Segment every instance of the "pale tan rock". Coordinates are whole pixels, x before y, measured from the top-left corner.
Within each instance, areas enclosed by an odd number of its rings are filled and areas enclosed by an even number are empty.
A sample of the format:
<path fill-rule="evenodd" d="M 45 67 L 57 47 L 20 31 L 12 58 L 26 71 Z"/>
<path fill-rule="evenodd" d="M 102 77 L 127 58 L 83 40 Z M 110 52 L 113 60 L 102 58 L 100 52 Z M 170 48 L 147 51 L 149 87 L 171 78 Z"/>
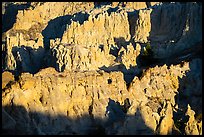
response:
<path fill-rule="evenodd" d="M 121 6 L 128 8 L 135 9 L 136 10 L 143 9 L 147 8 L 147 2 L 112 2 L 111 6 L 112 4 L 112 7 Z M 153 6 L 160 3 L 161 2 L 150 2 L 150 6 Z"/>
<path fill-rule="evenodd" d="M 147 7 L 146 2 L 124 2 L 125 7 L 128 8 L 132 8 L 136 10 L 143 9 Z"/>
<path fill-rule="evenodd" d="M 144 43 L 151 41 L 151 48 L 154 52 L 154 57 L 162 58 L 167 57 L 166 59 L 171 60 L 170 55 L 193 47 L 196 42 L 201 41 L 201 31 L 202 25 L 201 18 L 202 5 L 195 2 L 184 4 L 177 3 L 163 4 L 156 2 L 121 2 L 113 2 L 112 5 L 105 5 L 99 8 L 94 8 L 94 3 L 81 2 L 45 3 L 31 2 L 31 7 L 25 10 L 18 10 L 17 19 L 12 28 L 4 34 L 3 38 L 6 42 L 5 46 L 2 50 L 6 51 L 5 65 L 7 70 L 15 70 L 20 69 L 21 71 L 37 73 L 33 75 L 28 73 L 24 73 L 20 76 L 20 80 L 11 84 L 2 94 L 2 105 L 5 109 L 5 113 L 11 116 L 16 122 L 16 131 L 26 134 L 84 134 L 97 133 L 97 129 L 100 125 L 106 134 L 160 134 L 164 135 L 172 133 L 173 124 L 173 110 L 176 111 L 180 106 L 178 100 L 175 100 L 176 95 L 188 97 L 187 101 L 193 109 L 188 108 L 187 114 L 190 118 L 185 127 L 186 134 L 202 134 L 202 121 L 198 121 L 194 116 L 195 112 L 200 112 L 199 108 L 202 101 L 201 97 L 202 93 L 202 84 L 201 69 L 202 61 L 199 59 L 168 67 L 166 65 L 149 68 L 143 72 L 141 77 L 135 76 L 129 87 L 124 80 L 126 74 L 132 75 L 141 68 L 137 68 L 137 60 Z M 63 19 L 59 24 L 50 25 L 58 19 L 71 15 L 66 24 Z M 130 99 L 130 107 L 124 112 L 125 99 Z M 62 38 L 54 38 L 62 29 Z M 49 30 L 47 36 L 41 31 L 45 29 Z M 45 65 L 50 68 L 42 69 Z M 10 128 L 14 129 L 13 123 Z M 115 55 L 111 53 L 114 49 Z M 3 77 L 3 81 L 8 79 Z M 8 125 L 4 128 L 9 129 Z M 21 5 L 22 3 L 13 3 Z"/>
<path fill-rule="evenodd" d="M 122 61 L 121 59 L 122 64 L 124 64 L 127 70 L 128 69 L 129 69 L 134 66 L 137 66 L 136 62 L 136 58 L 139 56 L 140 52 L 140 48 L 141 48 L 139 44 L 136 45 L 136 51 L 134 48 L 132 44 L 128 45 L 127 46 L 127 51 L 126 49 L 122 47 L 118 53 L 118 56 L 122 55 L 121 56 Z"/>
<path fill-rule="evenodd" d="M 30 72 L 30 73 L 34 72 L 41 67 L 42 67 L 41 64 L 43 60 L 45 48 L 44 50 L 43 38 L 42 35 L 37 36 L 39 37 L 37 41 L 36 42 L 33 40 L 25 40 L 24 35 L 23 33 L 17 33 L 16 36 L 10 36 L 8 35 L 6 39 L 6 49 L 7 47 L 6 53 L 7 53 L 5 61 L 6 66 L 5 64 L 6 69 L 11 70 L 15 70 L 19 71 Z M 30 63 L 34 65 L 31 67 Z M 16 70 L 19 69 L 21 70 Z"/>
<path fill-rule="evenodd" d="M 142 116 L 142 117 L 144 120 L 144 122 L 148 127 L 149 128 L 153 131 L 156 131 L 156 126 L 157 126 L 155 117 L 151 114 L 153 113 L 152 109 L 146 106 L 141 106 L 141 111 L 140 112 Z"/>
<path fill-rule="evenodd" d="M 39 4 L 33 3 L 34 9 L 21 10 L 17 15 L 17 21 L 12 29 L 7 32 L 8 42 L 7 41 L 8 55 L 6 65 L 9 70 L 15 70 L 18 66 L 15 59 L 11 53 L 12 47 L 16 46 L 18 47 L 23 45 L 34 48 L 34 49 L 45 48 L 45 42 L 48 36 L 42 36 L 42 30 L 49 26 L 48 21 L 55 20 L 55 19 L 76 13 L 80 11 L 81 16 L 87 15 L 88 19 L 85 18 L 77 19 L 73 16 L 68 24 L 64 24 L 61 26 L 57 24 L 58 30 L 50 30 L 50 35 L 57 35 L 51 33 L 58 33 L 56 31 L 65 29 L 61 38 L 52 39 L 49 43 L 49 38 L 47 44 L 51 43 L 51 46 L 61 43 L 70 43 L 79 45 L 90 46 L 92 51 L 97 53 L 91 57 L 96 57 L 96 63 L 98 62 L 102 63 L 100 59 L 101 55 L 100 49 L 96 48 L 102 45 L 104 46 L 104 52 L 108 59 L 104 65 L 107 67 L 114 63 L 114 57 L 109 55 L 111 44 L 119 48 L 119 45 L 132 39 L 136 42 L 145 43 L 149 41 L 153 42 L 152 47 L 154 52 L 154 56 L 159 58 L 166 57 L 172 54 L 180 48 L 188 48 L 193 45 L 196 41 L 200 40 L 200 31 L 196 32 L 194 28 L 198 28 L 197 30 L 201 30 L 199 28 L 201 23 L 199 19 L 201 9 L 199 5 L 195 3 L 190 3 L 185 6 L 177 3 L 173 3 L 165 5 L 161 4 L 155 7 L 151 7 L 148 9 L 143 8 L 136 11 L 134 6 L 142 7 L 147 4 L 144 2 L 123 2 L 126 8 L 119 6 L 118 10 L 114 11 L 109 4 L 100 8 L 93 8 L 94 2 L 86 3 L 50 3 Z M 186 31 L 176 28 L 183 28 L 185 20 L 178 22 L 182 18 L 179 18 L 181 14 L 187 16 L 188 9 L 192 16 L 185 17 L 191 21 L 191 23 L 194 18 L 199 21 L 197 26 L 194 22 L 193 26 Z M 181 39 L 176 46 L 172 46 L 168 45 L 168 41 L 174 39 L 178 39 L 183 32 L 188 32 L 188 34 L 183 34 Z M 195 33 L 196 37 L 192 38 L 190 43 L 185 39 Z M 123 61 L 124 65 L 129 68 L 127 62 L 128 58 Z M 175 17 L 179 19 L 172 21 L 175 23 L 171 23 L 170 19 Z M 35 60 L 42 60 L 42 56 Z M 133 67 L 136 62 L 131 61 Z M 117 44 L 116 39 L 121 39 Z M 157 22 L 161 19 L 161 25 Z M 157 3 L 150 3 L 151 6 Z M 163 43 L 167 40 L 167 45 Z M 175 42 L 171 42 L 170 44 L 175 44 Z M 174 12 L 170 12 L 172 8 Z M 51 41 L 56 41 L 55 44 Z M 40 67 L 40 64 L 35 65 Z M 132 12 L 135 14 L 131 16 Z M 172 24 L 179 24 L 175 26 Z M 94 66 L 96 69 L 98 65 Z M 198 15 L 194 14 L 198 12 Z M 26 28 L 20 28 L 24 26 Z"/>
<path fill-rule="evenodd" d="M 120 3 L 116 2 L 112 2 L 111 6 L 112 4 L 112 8 L 113 7 L 119 6 L 117 5 Z"/>
<path fill-rule="evenodd" d="M 149 37 L 152 26 L 151 23 L 151 15 L 150 17 L 152 10 L 153 9 L 149 9 L 145 10 L 139 10 L 139 15 L 137 16 L 139 16 L 136 22 L 135 35 L 133 36 L 135 41 L 137 41 L 143 43 L 147 43 L 148 41 L 147 37 L 148 38 Z"/>
<path fill-rule="evenodd" d="M 141 78 L 135 77 L 130 85 L 129 90 L 131 92 L 135 99 L 134 100 L 145 102 L 147 103 L 147 97 L 152 98 L 160 98 L 161 100 L 166 99 L 171 100 L 169 101 L 173 104 L 175 104 L 175 100 L 174 97 L 176 94 L 179 86 L 178 85 L 178 76 L 181 77 L 185 74 L 183 73 L 189 70 L 188 65 L 190 64 L 186 63 L 185 64 L 182 68 L 179 65 L 175 66 L 171 66 L 175 69 L 169 68 L 171 69 L 167 69 L 167 66 L 165 65 L 161 67 L 156 66 L 156 67 L 146 70 Z M 179 71 L 173 72 L 175 71 L 172 71 L 177 69 Z"/>
<path fill-rule="evenodd" d="M 88 3 L 80 2 L 56 2 L 52 3 L 46 2 L 44 4 L 40 5 L 36 5 L 34 9 L 19 11 L 17 15 L 17 20 L 15 24 L 14 25 L 14 29 L 19 30 L 28 30 L 32 26 L 39 23 L 45 24 L 49 22 L 48 21 L 55 18 L 55 17 L 62 16 L 68 14 L 73 14 L 81 10 L 89 9 L 93 8 L 94 5 L 93 2 Z"/>
<path fill-rule="evenodd" d="M 13 37 L 12 41 L 10 41 L 10 37 L 7 37 L 6 40 L 6 45 L 7 51 L 6 52 L 6 56 L 5 63 L 6 61 L 5 66 L 6 64 L 5 68 L 7 68 L 9 70 L 15 70 L 15 69 L 17 65 L 14 57 L 12 53 L 12 49 L 16 43 L 17 42 L 15 37 L 14 39 Z"/>
<path fill-rule="evenodd" d="M 160 124 L 159 129 L 157 132 L 162 135 L 172 134 L 170 133 L 172 133 L 172 129 L 174 124 L 173 117 L 173 113 L 172 108 L 170 102 L 167 102 L 167 103 L 164 109 L 166 109 L 164 113 L 162 115 L 162 119 Z"/>
<path fill-rule="evenodd" d="M 29 78 L 33 76 L 29 73 L 25 73 L 20 77 L 25 80 L 20 82 L 20 83 L 22 90 L 32 89 L 35 85 L 36 86 L 35 80 L 31 78 Z"/>
<path fill-rule="evenodd" d="M 6 85 L 10 82 L 15 80 L 13 74 L 10 72 L 6 71 L 2 73 L 2 89 L 4 89 Z"/>
<path fill-rule="evenodd" d="M 100 13 L 96 14 L 95 10 L 97 10 L 98 9 L 94 9 L 92 12 L 91 10 L 88 20 L 86 21 L 81 25 L 79 23 L 72 21 L 70 25 L 67 26 L 67 30 L 64 33 L 62 37 L 62 43 L 70 43 L 77 44 L 82 45 L 80 44 L 87 45 L 96 45 L 100 44 L 105 46 L 109 44 L 115 44 L 114 38 L 119 38 L 121 37 L 125 39 L 123 40 L 129 41 L 130 37 L 129 30 L 129 26 L 127 14 L 124 10 L 120 11 L 120 13 L 113 13 L 113 12 L 109 15 L 107 11 L 108 10 L 103 11 L 102 13 L 103 9 L 100 10 Z M 107 9 L 107 7 L 104 7 L 104 9 Z M 98 16 L 96 19 L 96 15 Z"/>
<path fill-rule="evenodd" d="M 186 124 L 185 129 L 185 133 L 188 135 L 199 135 L 199 133 L 197 123 L 195 119 L 195 113 L 191 108 L 189 104 L 187 110 L 186 115 L 189 116 L 189 119 L 187 123 Z"/>
<path fill-rule="evenodd" d="M 151 6 L 158 5 L 156 4 L 161 4 L 161 2 L 150 2 Z"/>
<path fill-rule="evenodd" d="M 31 113 L 34 112 L 48 114 L 53 117 L 60 115 L 67 116 L 73 120 L 81 116 L 89 114 L 89 109 L 92 104 L 93 108 L 92 113 L 95 118 L 101 117 L 101 118 L 105 117 L 106 109 L 110 98 L 121 103 L 123 102 L 128 95 L 126 88 L 125 82 L 123 80 L 123 74 L 119 72 L 114 72 L 109 74 L 104 72 L 98 73 L 94 71 L 86 72 L 72 72 L 56 73 L 53 68 L 49 68 L 44 70 L 33 76 L 27 73 L 22 75 L 19 82 L 15 84 L 20 85 L 19 87 L 13 86 L 4 93 L 2 95 L 2 103 L 3 107 L 9 106 L 10 102 L 12 102 L 17 106 L 21 106 Z M 38 124 L 38 128 L 44 133 L 50 134 L 50 132 L 43 130 L 44 126 Z M 16 116 L 12 115 L 13 119 L 17 120 L 17 125 L 22 124 Z M 61 125 L 61 129 L 66 127 L 67 125 L 72 124 L 69 122 L 65 123 Z M 57 123 L 50 127 L 53 128 L 57 128 L 51 132 L 58 131 Z M 81 122 L 83 123 L 83 119 Z M 32 122 L 29 124 L 33 124 Z"/>
<path fill-rule="evenodd" d="M 107 109 L 111 100 L 117 102 L 122 106 L 127 97 L 130 101 L 131 106 L 127 111 L 128 117 L 124 118 L 119 121 L 112 122 L 112 125 L 106 126 L 107 134 L 117 133 L 118 134 L 157 134 L 171 134 L 173 126 L 173 110 L 171 106 L 174 104 L 174 100 L 175 94 L 171 93 L 173 98 L 169 98 L 168 92 L 172 91 L 176 92 L 178 87 L 173 85 L 178 84 L 178 80 L 172 81 L 171 77 L 175 78 L 184 75 L 188 68 L 189 63 L 184 63 L 183 68 L 179 65 L 170 67 L 168 70 L 166 66 L 151 68 L 145 72 L 141 78 L 135 77 L 128 90 L 126 88 L 125 82 L 123 78 L 123 74 L 120 72 L 105 73 L 104 71 L 89 71 L 77 72 L 66 70 L 60 73 L 53 68 L 48 68 L 42 70 L 34 76 L 28 73 L 23 73 L 21 76 L 20 81 L 12 84 L 2 95 L 2 106 L 9 106 L 11 101 L 18 106 L 23 106 L 26 110 L 30 112 L 47 113 L 53 117 L 60 115 L 66 116 L 72 119 L 71 121 L 69 120 L 60 126 L 56 124 L 52 124 L 53 132 L 44 130 L 44 126 L 38 123 L 37 126 L 39 130 L 39 133 L 52 134 L 60 130 L 62 130 L 68 125 L 72 125 L 72 131 L 73 130 L 80 134 L 84 134 L 88 132 L 87 129 L 83 130 L 77 130 L 80 126 L 88 124 L 87 128 L 91 126 L 91 121 L 88 117 L 83 119 L 83 115 L 91 116 L 95 118 L 100 118 L 104 121 L 97 121 L 102 125 L 112 118 L 107 116 L 108 114 Z M 151 89 L 154 80 L 158 80 L 157 85 L 162 87 L 163 84 L 170 89 L 162 91 L 158 89 Z M 78 118 L 81 117 L 80 124 L 75 124 L 71 122 Z M 140 114 L 140 121 L 135 116 L 135 114 Z M 18 121 L 17 117 L 11 115 L 13 119 Z M 177 69 L 176 72 L 170 70 L 172 69 Z M 154 94 L 154 92 L 159 90 L 160 92 Z M 166 81 L 166 83 L 159 83 L 162 81 Z M 188 123 L 188 127 L 192 127 Z M 140 123 L 144 124 L 142 127 Z M 28 127 L 31 131 L 33 129 Z M 156 97 L 155 101 L 152 100 Z M 149 82 L 151 78 L 152 82 Z M 157 112 L 161 109 L 161 112 Z M 147 88 L 146 91 L 143 89 Z"/>
<path fill-rule="evenodd" d="M 52 74 L 57 74 L 57 70 L 56 72 L 55 68 L 49 67 L 50 68 L 42 69 L 37 73 L 33 76 L 39 76 L 43 75 L 41 76 L 48 74 L 49 71 L 49 74 L 54 75 Z M 21 75 L 24 76 L 24 75 L 25 74 Z"/>
<path fill-rule="evenodd" d="M 85 47 L 84 45 L 68 44 L 61 44 L 54 46 L 51 50 L 52 58 L 49 58 L 50 61 L 54 60 L 53 65 L 55 66 L 56 70 L 61 71 L 59 72 L 66 70 L 82 70 L 80 71 L 89 70 L 96 70 L 103 66 L 108 66 L 113 62 L 113 58 L 112 60 L 110 55 L 108 55 L 106 56 L 104 51 L 100 52 L 98 47 Z"/>

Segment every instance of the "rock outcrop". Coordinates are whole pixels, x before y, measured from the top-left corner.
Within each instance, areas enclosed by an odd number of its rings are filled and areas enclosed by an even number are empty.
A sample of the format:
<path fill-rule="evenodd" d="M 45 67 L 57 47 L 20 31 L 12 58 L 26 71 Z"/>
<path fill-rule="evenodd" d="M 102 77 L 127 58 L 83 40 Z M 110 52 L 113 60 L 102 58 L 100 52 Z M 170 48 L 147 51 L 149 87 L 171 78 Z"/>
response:
<path fill-rule="evenodd" d="M 202 135 L 202 81 L 202 4 L 196 2 L 100 2 L 2 2 L 2 18 L 3 22 L 2 39 L 2 119 L 3 134 L 30 134 L 49 135 L 58 134 L 67 135 L 80 134 L 85 135 L 89 134 L 124 135 L 128 134 L 133 135 L 165 135 L 169 134 L 190 135 Z"/>
<path fill-rule="evenodd" d="M 174 119 L 177 118 L 172 114 L 176 112 L 174 107 L 179 105 L 175 100 L 176 95 L 178 94 L 179 82 L 179 78 L 181 78 L 190 70 L 189 63 L 185 63 L 182 67 L 180 65 L 172 66 L 168 69 L 166 66 L 151 68 L 145 72 L 140 79 L 136 76 L 128 88 L 127 88 L 121 72 L 113 72 L 109 73 L 102 71 L 66 71 L 59 73 L 53 68 L 44 69 L 34 75 L 34 76 L 28 73 L 24 73 L 20 76 L 19 80 L 12 83 L 10 87 L 5 90 L 2 94 L 2 105 L 6 112 L 14 119 L 16 124 L 14 130 L 19 134 L 90 134 L 93 132 L 99 132 L 103 131 L 103 134 L 173 134 Z M 185 115 L 190 115 L 190 118 L 185 129 L 187 134 L 201 134 L 201 130 L 197 128 L 195 121 L 194 110 L 188 110 Z M 143 127 L 140 123 L 144 123 Z M 14 107 L 9 108 L 10 105 Z"/>
<path fill-rule="evenodd" d="M 43 62 L 49 49 L 56 45 L 56 43 L 83 45 L 88 48 L 89 47 L 95 48 L 96 51 L 99 46 L 104 50 L 106 56 L 110 56 L 109 53 L 119 58 L 118 51 L 123 47 L 127 50 L 128 45 L 132 44 L 135 48 L 136 43 L 144 43 L 151 42 L 151 48 L 154 52 L 153 57 L 167 60 L 166 62 L 176 53 L 195 47 L 198 42 L 202 41 L 201 34 L 202 23 L 201 18 L 202 5 L 195 3 L 174 3 L 157 5 L 147 8 L 138 9 L 136 10 L 127 6 L 123 6 L 111 7 L 111 5 L 106 5 L 99 8 L 95 8 L 91 9 L 92 6 L 86 6 L 94 3 L 42 3 L 34 6 L 34 9 L 23 10 L 17 14 L 17 19 L 13 27 L 9 31 L 5 32 L 5 44 L 7 56 L 5 60 L 4 68 L 11 70 L 16 70 L 18 66 L 17 59 L 11 51 L 16 49 L 20 50 L 22 46 L 31 47 L 31 52 L 37 53 L 39 56 L 31 54 L 29 63 L 34 63 L 30 60 L 39 60 L 35 62 L 36 69 L 30 68 L 30 70 L 24 68 L 23 71 L 35 73 L 45 65 L 38 62 Z M 102 64 L 107 67 L 111 66 L 112 64 L 112 58 L 107 62 L 111 62 Z M 71 9 L 76 6 L 80 7 L 75 10 L 69 10 Z M 61 8 L 49 9 L 43 7 L 55 8 L 56 6 Z M 29 16 L 32 14 L 35 14 L 39 17 Z M 101 54 L 99 50 L 95 53 Z M 131 62 L 135 65 L 135 60 Z M 26 23 L 30 25 L 21 25 Z M 183 18 L 179 18 L 182 14 Z M 20 27 L 28 27 L 26 28 L 18 28 Z M 84 9 L 83 7 L 90 7 Z M 52 66 L 49 63 L 48 66 Z"/>
<path fill-rule="evenodd" d="M 13 73 L 7 72 L 3 72 L 2 75 L 2 79 L 3 77 L 2 82 L 2 89 L 4 89 L 8 83 L 14 81 L 15 80 L 13 75 L 11 74 Z"/>
<path fill-rule="evenodd" d="M 15 88 L 4 91 L 3 96 L 3 106 L 10 105 L 10 102 L 13 102 L 12 106 L 20 106 L 24 108 L 26 112 L 32 113 L 39 113 L 46 116 L 39 117 L 39 120 L 35 119 L 35 114 L 33 117 L 28 115 L 26 118 L 26 122 L 29 126 L 25 130 L 24 128 L 20 129 L 21 126 L 24 126 L 21 119 L 18 119 L 18 115 L 14 118 L 16 121 L 16 126 L 18 133 L 31 134 L 35 134 L 30 131 L 34 130 L 31 126 L 36 124 L 39 129 L 42 133 L 51 134 L 55 134 L 61 131 L 66 131 L 66 127 L 73 124 L 72 130 L 78 134 L 86 134 L 91 132 L 87 126 L 91 126 L 93 118 L 105 118 L 106 108 L 108 105 L 109 98 L 119 101 L 122 104 L 128 94 L 127 92 L 125 83 L 123 80 L 123 74 L 118 72 L 111 73 L 97 72 L 96 71 L 90 72 L 68 72 L 60 73 L 56 72 L 53 68 L 48 68 L 38 73 L 33 76 L 27 73 L 23 74 L 20 81 L 11 86 Z M 44 119 L 49 112 L 50 117 L 54 117 L 60 115 L 65 118 L 57 119 L 56 123 L 53 121 L 43 123 Z M 80 120 L 80 124 L 75 125 L 75 119 L 79 118 L 82 117 Z M 86 131 L 79 131 L 78 128 L 85 130 Z M 59 126 L 59 122 L 65 124 Z M 14 110 L 7 110 L 5 106 L 6 111 L 16 111 Z M 74 121 L 69 122 L 69 118 Z M 83 118 L 83 115 L 87 115 L 87 116 Z M 45 128 L 49 125 L 48 129 Z M 19 113 L 23 113 L 17 110 Z M 67 122 L 63 121 L 67 119 Z M 22 132 L 27 131 L 29 132 Z"/>

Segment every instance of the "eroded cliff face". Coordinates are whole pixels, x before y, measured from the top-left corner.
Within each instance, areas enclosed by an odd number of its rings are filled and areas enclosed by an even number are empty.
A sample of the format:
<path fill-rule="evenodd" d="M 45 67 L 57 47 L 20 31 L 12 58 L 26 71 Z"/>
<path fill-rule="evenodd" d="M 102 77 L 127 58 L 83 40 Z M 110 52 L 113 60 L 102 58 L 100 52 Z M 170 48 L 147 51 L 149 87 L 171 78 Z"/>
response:
<path fill-rule="evenodd" d="M 15 121 L 13 129 L 19 134 L 90 134 L 94 132 L 98 133 L 103 131 L 103 134 L 173 134 L 178 126 L 179 118 L 178 114 L 182 112 L 182 117 L 188 114 L 190 118 L 183 124 L 187 124 L 183 132 L 187 134 L 202 134 L 200 121 L 196 118 L 195 113 L 200 114 L 200 109 L 202 102 L 201 92 L 202 88 L 194 84 L 192 87 L 185 85 L 188 84 L 179 82 L 186 74 L 195 73 L 193 69 L 191 70 L 190 66 L 202 65 L 201 59 L 194 59 L 190 63 L 186 63 L 182 66 L 178 65 L 169 67 L 168 69 L 166 65 L 159 67 L 151 68 L 146 71 L 141 78 L 135 77 L 131 84 L 127 87 L 121 72 L 113 72 L 109 73 L 102 71 L 66 71 L 59 73 L 53 68 L 44 69 L 34 75 L 27 73 L 23 73 L 18 80 L 9 85 L 3 89 L 2 98 L 2 103 L 4 111 L 4 116 L 9 114 L 12 119 L 7 123 L 3 123 L 3 128 Z M 187 86 L 186 89 L 194 100 L 181 101 L 185 98 L 179 88 L 185 86 Z M 195 83 L 201 83 L 201 69 L 197 74 Z M 188 108 L 186 112 L 186 107 L 181 105 L 190 105 L 194 108 Z M 199 100 L 196 106 L 192 104 L 195 100 Z M 190 91 L 191 88 L 197 88 L 195 92 Z"/>
<path fill-rule="evenodd" d="M 16 2 L 12 3 L 3 3 L 2 17 L 3 21 L 2 48 L 2 125 L 4 134 L 106 134 L 110 135 L 115 134 L 124 135 L 129 134 L 133 135 L 138 134 L 202 134 L 202 84 L 202 20 L 202 4 L 195 2 L 177 3 L 127 2 L 51 2 Z"/>
<path fill-rule="evenodd" d="M 201 49 L 198 43 L 202 43 L 202 24 L 201 17 L 202 5 L 195 3 L 175 3 L 155 5 L 149 8 L 145 8 L 136 10 L 127 6 L 115 6 L 107 5 L 97 8 L 93 8 L 93 3 L 63 3 L 46 3 L 38 4 L 32 9 L 17 10 L 25 14 L 17 13 L 16 21 L 11 29 L 5 32 L 3 36 L 4 50 L 6 57 L 4 60 L 4 68 L 10 70 L 15 70 L 25 72 L 35 73 L 45 65 L 52 66 L 44 60 L 44 59 L 51 48 L 61 43 L 66 44 L 70 44 L 81 45 L 88 48 L 93 52 L 100 54 L 100 50 L 105 52 L 105 56 L 111 56 L 102 66 L 110 67 L 112 64 L 117 63 L 117 59 L 113 62 L 113 57 L 120 58 L 123 54 L 118 54 L 119 50 L 123 47 L 127 50 L 128 45 L 132 44 L 136 49 L 136 44 L 142 44 L 140 49 L 142 53 L 144 46 L 147 42 L 151 42 L 151 50 L 154 52 L 153 57 L 165 60 L 167 64 L 174 54 L 179 54 L 180 52 L 194 48 Z M 29 68 L 29 63 L 35 64 L 35 68 Z M 29 59 L 23 57 L 29 55 Z M 37 17 L 29 15 L 36 14 Z M 131 62 L 135 65 L 135 60 Z M 94 66 L 90 66 L 89 68 L 95 68 Z M 78 10 L 74 9 L 77 5 Z M 29 22 L 38 22 L 34 24 Z M 26 23 L 30 25 L 21 25 Z M 57 6 L 61 8 L 53 8 Z M 18 26 L 23 28 L 14 27 Z"/>

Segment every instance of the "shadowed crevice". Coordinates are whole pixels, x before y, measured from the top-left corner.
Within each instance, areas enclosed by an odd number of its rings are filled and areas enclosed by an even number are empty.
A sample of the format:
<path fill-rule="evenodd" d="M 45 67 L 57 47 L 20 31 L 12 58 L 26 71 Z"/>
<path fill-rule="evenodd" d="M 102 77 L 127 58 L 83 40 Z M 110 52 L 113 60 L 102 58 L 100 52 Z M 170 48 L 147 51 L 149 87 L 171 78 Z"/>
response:
<path fill-rule="evenodd" d="M 137 33 L 136 31 L 135 33 L 136 28 L 135 30 L 136 26 L 136 21 L 138 20 L 139 16 L 139 10 L 135 10 L 131 12 L 127 12 L 128 16 L 129 27 L 129 31 L 131 36 L 132 41 L 134 41 L 133 38 L 136 32 Z"/>

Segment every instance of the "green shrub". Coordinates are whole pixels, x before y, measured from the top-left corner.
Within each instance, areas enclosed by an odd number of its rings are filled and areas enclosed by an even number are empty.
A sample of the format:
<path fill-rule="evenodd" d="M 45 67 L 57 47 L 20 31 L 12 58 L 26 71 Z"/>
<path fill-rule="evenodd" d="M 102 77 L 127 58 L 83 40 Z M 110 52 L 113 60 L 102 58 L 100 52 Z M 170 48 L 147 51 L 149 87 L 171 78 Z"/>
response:
<path fill-rule="evenodd" d="M 143 54 L 141 55 L 146 56 L 151 56 L 152 55 L 152 51 L 150 43 L 148 42 L 146 46 L 144 48 Z"/>

